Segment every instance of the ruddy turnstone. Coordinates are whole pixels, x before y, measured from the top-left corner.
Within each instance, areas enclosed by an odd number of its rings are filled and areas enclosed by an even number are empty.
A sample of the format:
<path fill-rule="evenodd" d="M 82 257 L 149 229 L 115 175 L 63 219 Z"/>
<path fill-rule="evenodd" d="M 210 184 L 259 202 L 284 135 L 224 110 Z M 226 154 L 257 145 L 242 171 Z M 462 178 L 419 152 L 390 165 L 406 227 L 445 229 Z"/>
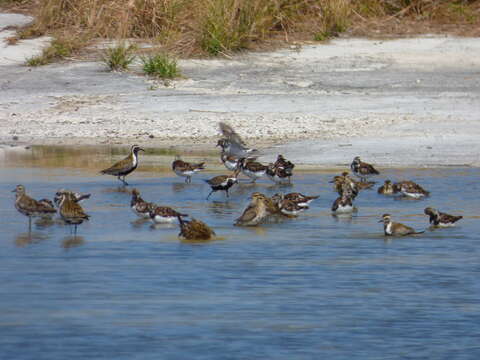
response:
<path fill-rule="evenodd" d="M 66 224 L 70 225 L 74 225 L 74 233 L 76 236 L 77 226 L 80 224 L 89 219 L 89 215 L 86 214 L 81 206 L 77 201 L 73 193 L 69 191 L 64 191 L 60 196 L 59 213 L 62 219 Z"/>
<path fill-rule="evenodd" d="M 401 193 L 405 196 L 417 199 L 424 197 L 429 196 L 429 192 L 424 189 L 419 185 L 416 183 L 412 181 L 402 181 L 400 182 L 395 184 L 394 186 L 397 191 Z"/>
<path fill-rule="evenodd" d="M 178 236 L 183 238 L 187 240 L 210 240 L 216 235 L 214 231 L 207 225 L 203 222 L 193 218 L 189 221 L 183 219 L 180 215 L 178 218 L 180 228 L 180 232 Z"/>
<path fill-rule="evenodd" d="M 348 214 L 353 212 L 357 209 L 353 206 L 353 198 L 352 193 L 348 191 L 344 191 L 341 196 L 336 199 L 332 205 L 331 210 L 333 213 L 338 214 Z"/>
<path fill-rule="evenodd" d="M 151 209 L 154 205 L 143 200 L 138 190 L 134 188 L 132 191 L 132 196 L 130 204 L 130 206 L 132 210 L 135 214 L 141 218 L 147 219 L 150 218 L 150 211 Z"/>
<path fill-rule="evenodd" d="M 208 195 L 206 199 L 208 200 L 211 194 L 214 192 L 222 190 L 226 192 L 226 196 L 229 197 L 229 195 L 228 191 L 233 185 L 238 183 L 237 177 L 238 171 L 237 172 L 231 175 L 220 175 L 204 181 L 208 183 L 210 186 L 212 190 L 211 191 Z"/>
<path fill-rule="evenodd" d="M 251 200 L 246 209 L 245 209 L 240 217 L 236 219 L 234 225 L 239 226 L 255 226 L 266 220 L 266 218 L 272 213 L 268 210 L 268 206 L 266 201 L 267 197 L 264 195 L 256 192 L 251 195 Z"/>
<path fill-rule="evenodd" d="M 130 154 L 127 157 L 119 161 L 110 167 L 101 171 L 99 173 L 112 175 L 117 177 L 125 186 L 129 184 L 125 181 L 125 177 L 136 169 L 138 165 L 138 151 L 146 151 L 137 145 L 132 145 Z"/>
<path fill-rule="evenodd" d="M 307 196 L 297 192 L 293 193 L 289 193 L 284 195 L 283 198 L 287 200 L 291 200 L 298 204 L 300 206 L 308 206 L 311 202 L 319 197 L 320 196 Z"/>
<path fill-rule="evenodd" d="M 155 204 L 151 203 L 148 205 L 150 218 L 154 223 L 163 224 L 172 223 L 180 217 L 185 217 L 189 214 L 183 214 L 176 211 L 172 208 L 167 206 L 158 206 Z"/>
<path fill-rule="evenodd" d="M 178 155 L 173 162 L 172 165 L 172 169 L 178 176 L 185 177 L 185 182 L 187 183 L 191 183 L 191 179 L 192 175 L 204 169 L 204 162 L 200 163 L 190 163 L 182 161 Z"/>
<path fill-rule="evenodd" d="M 239 164 L 239 158 L 227 154 L 222 152 L 221 155 L 221 160 L 222 162 L 228 170 L 233 171 L 234 171 L 238 170 Z"/>
<path fill-rule="evenodd" d="M 219 124 L 220 130 L 224 137 L 218 141 L 216 146 L 220 146 L 222 148 L 222 152 L 230 156 L 241 157 L 248 157 L 256 153 L 258 150 L 246 147 L 245 143 L 238 134 L 234 131 L 232 127 L 225 123 L 221 122 Z"/>
<path fill-rule="evenodd" d="M 290 179 L 292 175 L 291 171 L 281 167 L 277 167 L 276 168 L 274 164 L 269 164 L 267 167 L 266 172 L 265 172 L 268 178 L 274 182 L 278 184 L 282 184 L 289 183 L 292 181 Z"/>
<path fill-rule="evenodd" d="M 463 218 L 463 216 L 456 216 L 440 212 L 434 208 L 428 207 L 424 209 L 424 213 L 429 216 L 429 221 L 432 226 L 439 227 L 453 227 L 457 221 Z"/>
<path fill-rule="evenodd" d="M 287 217 L 292 217 L 290 218 L 296 217 L 299 215 L 298 214 L 308 209 L 309 209 L 309 207 L 305 205 L 301 205 L 292 200 L 289 200 L 284 198 L 279 201 L 278 200 L 277 206 L 281 214 Z"/>
<path fill-rule="evenodd" d="M 404 236 L 409 235 L 420 234 L 424 232 L 424 231 L 417 232 L 412 228 L 400 223 L 392 222 L 390 214 L 384 214 L 379 222 L 383 222 L 384 226 L 384 231 L 385 235 L 390 236 Z"/>
<path fill-rule="evenodd" d="M 334 178 L 330 183 L 334 183 L 334 187 L 336 192 L 340 195 L 342 195 L 343 191 L 347 188 L 350 193 L 351 191 L 352 198 L 355 198 L 358 194 L 360 190 L 359 186 L 360 182 L 358 182 L 353 179 L 349 176 L 348 172 L 343 172 L 342 175 L 336 176 Z"/>
<path fill-rule="evenodd" d="M 366 181 L 367 178 L 374 175 L 379 175 L 379 173 L 371 164 L 363 162 L 359 159 L 361 158 L 357 156 L 358 157 L 355 157 L 350 166 L 352 171 L 356 176 L 360 178 L 362 182 Z"/>
<path fill-rule="evenodd" d="M 31 233 L 31 221 L 32 217 L 45 217 L 53 215 L 56 211 L 51 201 L 47 199 L 43 199 L 38 201 L 28 196 L 26 193 L 25 187 L 22 185 L 17 185 L 15 189 L 11 192 L 16 192 L 15 208 L 22 214 L 29 218 L 29 230 Z"/>
<path fill-rule="evenodd" d="M 377 193 L 379 194 L 388 195 L 392 195 L 396 193 L 397 192 L 395 187 L 393 183 L 389 180 L 385 180 L 384 184 L 378 188 Z"/>
<path fill-rule="evenodd" d="M 268 166 L 266 166 L 260 163 L 247 158 L 242 158 L 240 161 L 239 166 L 242 173 L 251 179 L 252 179 L 252 183 L 255 183 L 257 179 L 258 179 L 265 175 L 268 168 Z"/>

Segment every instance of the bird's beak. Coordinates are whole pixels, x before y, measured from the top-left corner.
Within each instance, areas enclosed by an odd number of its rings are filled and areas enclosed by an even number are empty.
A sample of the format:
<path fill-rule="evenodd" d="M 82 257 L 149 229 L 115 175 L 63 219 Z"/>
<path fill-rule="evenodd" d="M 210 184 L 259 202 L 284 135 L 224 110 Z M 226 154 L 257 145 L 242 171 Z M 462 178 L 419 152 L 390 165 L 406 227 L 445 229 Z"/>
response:
<path fill-rule="evenodd" d="M 330 183 L 334 183 L 336 181 L 333 180 L 331 181 L 328 182 Z"/>
<path fill-rule="evenodd" d="M 15 189 L 10 192 L 17 192 L 17 189 Z"/>
<path fill-rule="evenodd" d="M 383 219 L 382 219 L 377 222 L 380 223 L 384 221 Z"/>
<path fill-rule="evenodd" d="M 139 148 L 139 152 L 140 151 L 146 152 L 145 151 L 143 148 Z"/>

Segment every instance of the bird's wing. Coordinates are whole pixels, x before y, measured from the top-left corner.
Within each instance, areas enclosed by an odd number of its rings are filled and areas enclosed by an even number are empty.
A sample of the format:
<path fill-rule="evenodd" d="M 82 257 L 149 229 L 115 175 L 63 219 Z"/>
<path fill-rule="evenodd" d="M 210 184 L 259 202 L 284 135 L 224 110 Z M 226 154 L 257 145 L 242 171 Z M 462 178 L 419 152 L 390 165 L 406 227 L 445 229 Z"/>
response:
<path fill-rule="evenodd" d="M 244 211 L 242 215 L 237 219 L 237 222 L 248 222 L 253 220 L 257 215 L 257 213 L 254 205 L 249 205 Z"/>
<path fill-rule="evenodd" d="M 223 135 L 231 141 L 241 145 L 246 145 L 245 143 L 239 135 L 235 132 L 231 126 L 223 122 L 219 122 L 220 131 L 221 131 Z"/>
<path fill-rule="evenodd" d="M 131 165 L 130 156 L 129 156 L 124 159 L 119 161 L 110 167 L 106 169 L 101 171 L 101 173 L 106 174 L 117 175 L 115 174 L 120 173 L 129 169 Z"/>

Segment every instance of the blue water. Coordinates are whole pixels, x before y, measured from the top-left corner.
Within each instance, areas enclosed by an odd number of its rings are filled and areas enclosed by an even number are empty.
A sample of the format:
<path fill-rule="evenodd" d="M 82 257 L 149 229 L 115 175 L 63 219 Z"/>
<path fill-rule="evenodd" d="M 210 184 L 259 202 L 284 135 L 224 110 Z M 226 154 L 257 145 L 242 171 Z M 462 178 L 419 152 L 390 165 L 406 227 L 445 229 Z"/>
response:
<path fill-rule="evenodd" d="M 203 244 L 178 241 L 176 226 L 151 227 L 150 223 L 139 223 L 129 208 L 130 194 L 119 191 L 116 179 L 80 169 L 11 167 L 0 170 L 0 309 L 0 359 L 64 360 L 69 359 L 425 359 L 480 359 L 480 332 L 479 169 L 392 170 L 383 172 L 379 179 L 411 179 L 423 185 L 433 195 L 425 200 L 395 200 L 367 190 L 361 193 L 356 203 L 359 212 L 352 218 L 331 217 L 329 209 L 336 196 L 328 182 L 334 173 L 308 173 L 295 175 L 293 187 L 275 187 L 265 179 L 255 186 L 243 184 L 233 189 L 229 201 L 218 191 L 206 202 L 209 187 L 199 179 L 212 177 L 217 173 L 203 173 L 186 186 L 176 175 L 135 172 L 128 179 L 138 189 L 146 200 L 172 206 L 212 225 L 220 238 Z M 27 218 L 15 211 L 13 189 L 18 182 L 24 184 L 32 198 L 52 197 L 56 190 L 63 187 L 93 194 L 83 205 L 92 220 L 79 226 L 77 237 L 71 236 L 69 228 L 59 223 L 34 225 L 31 238 L 27 232 Z M 232 227 L 233 220 L 239 216 L 253 191 L 260 191 L 270 195 L 280 191 L 320 195 L 309 211 L 294 219 L 253 228 Z M 456 228 L 431 231 L 412 237 L 388 239 L 383 236 L 383 225 L 378 223 L 383 213 L 391 213 L 394 219 L 420 230 L 428 228 L 428 220 L 422 210 L 430 205 L 446 212 L 465 216 Z"/>

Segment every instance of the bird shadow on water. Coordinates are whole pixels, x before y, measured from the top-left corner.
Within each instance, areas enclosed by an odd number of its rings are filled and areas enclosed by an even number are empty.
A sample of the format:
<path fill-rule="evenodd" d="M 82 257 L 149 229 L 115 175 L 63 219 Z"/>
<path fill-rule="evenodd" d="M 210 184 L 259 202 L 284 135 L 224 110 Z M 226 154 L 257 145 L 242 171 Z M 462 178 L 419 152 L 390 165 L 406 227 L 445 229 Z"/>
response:
<path fill-rule="evenodd" d="M 69 250 L 71 248 L 80 246 L 85 244 L 85 240 L 83 236 L 71 235 L 63 238 L 61 242 L 61 247 L 65 249 L 65 250 Z"/>
<path fill-rule="evenodd" d="M 149 223 L 152 221 L 148 218 L 140 218 L 130 222 L 133 228 L 141 228 L 145 223 Z"/>
<path fill-rule="evenodd" d="M 109 187 L 102 190 L 103 193 L 124 193 L 131 194 L 131 191 L 127 186 L 123 185 L 122 186 L 114 187 Z"/>
<path fill-rule="evenodd" d="M 178 183 L 172 183 L 172 191 L 176 193 L 182 192 L 189 189 L 194 189 L 200 191 L 200 190 L 203 186 L 203 184 L 184 183 L 180 183 L 176 182 Z"/>
<path fill-rule="evenodd" d="M 24 247 L 28 245 L 35 244 L 48 239 L 49 237 L 48 235 L 41 233 L 31 232 L 27 232 L 25 233 L 21 233 L 17 235 L 14 239 L 15 245 L 18 247 Z"/>

